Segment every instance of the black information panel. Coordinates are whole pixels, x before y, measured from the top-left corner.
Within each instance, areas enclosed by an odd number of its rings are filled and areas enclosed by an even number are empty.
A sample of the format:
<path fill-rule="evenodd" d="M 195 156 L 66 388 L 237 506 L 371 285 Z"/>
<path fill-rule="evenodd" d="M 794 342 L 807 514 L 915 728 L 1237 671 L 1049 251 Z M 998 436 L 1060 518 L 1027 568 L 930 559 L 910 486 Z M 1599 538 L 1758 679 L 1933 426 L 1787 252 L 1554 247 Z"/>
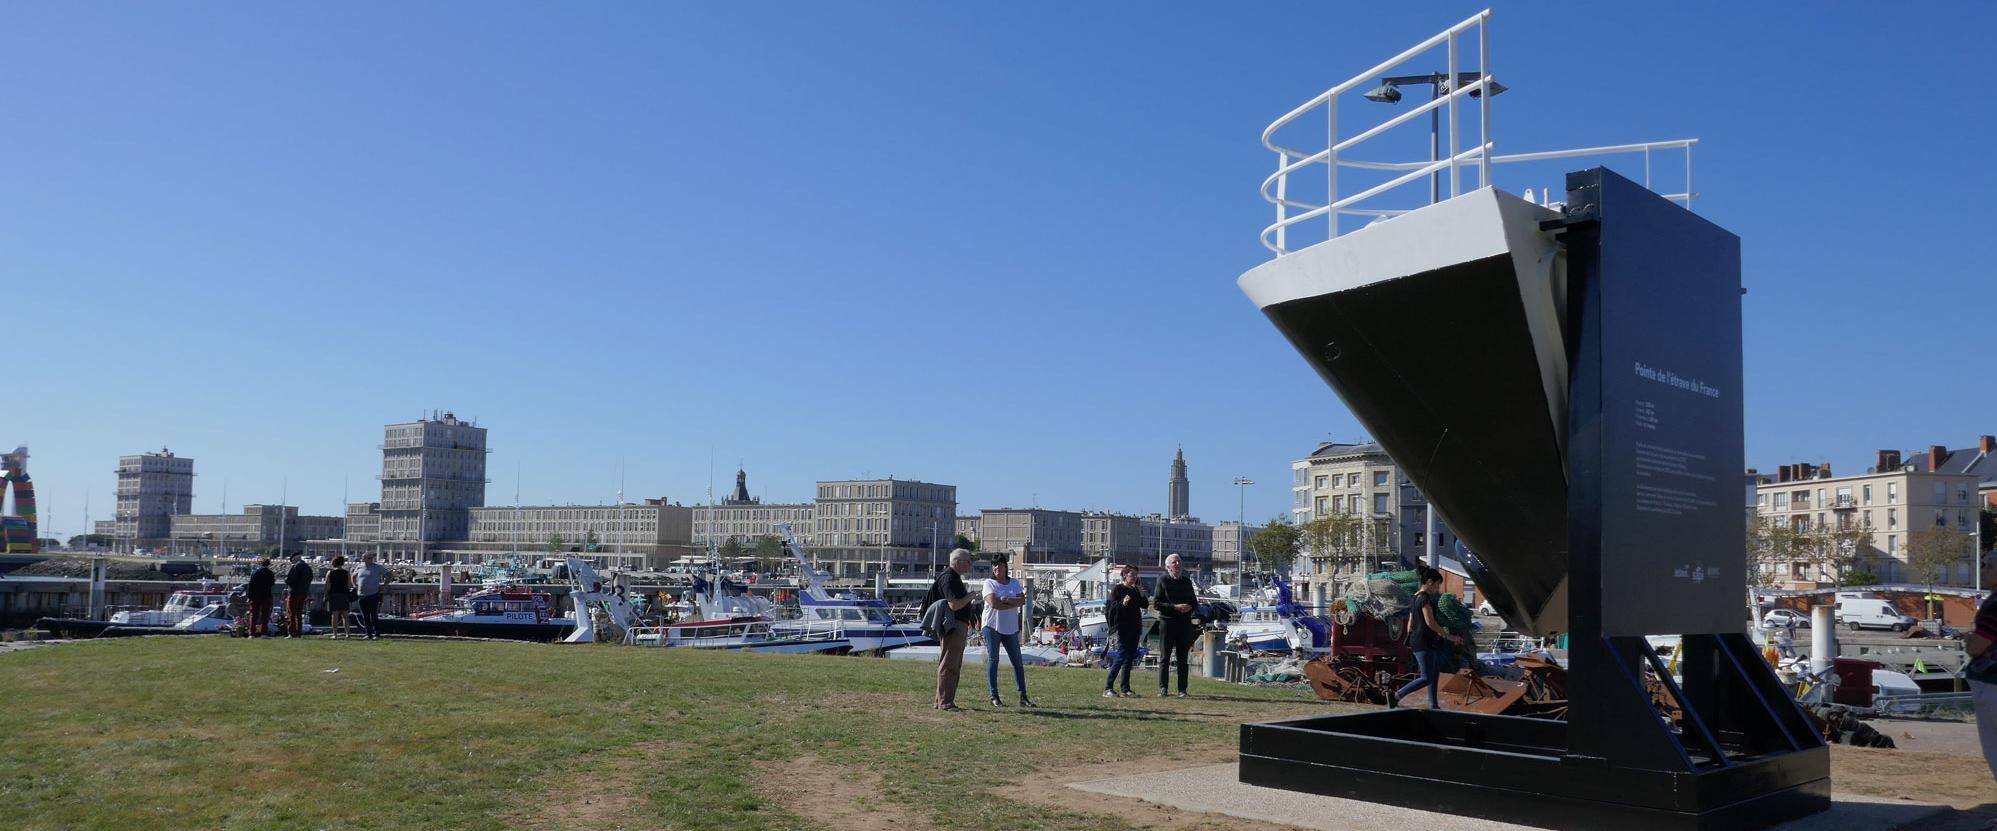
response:
<path fill-rule="evenodd" d="M 1745 513 L 1740 504 L 1740 476 L 1744 468 L 1743 431 L 1740 248 L 1736 236 L 1633 182 L 1599 168 L 1595 201 L 1600 218 L 1597 279 L 1600 307 L 1600 562 L 1602 635 L 1738 633 L 1745 618 Z"/>

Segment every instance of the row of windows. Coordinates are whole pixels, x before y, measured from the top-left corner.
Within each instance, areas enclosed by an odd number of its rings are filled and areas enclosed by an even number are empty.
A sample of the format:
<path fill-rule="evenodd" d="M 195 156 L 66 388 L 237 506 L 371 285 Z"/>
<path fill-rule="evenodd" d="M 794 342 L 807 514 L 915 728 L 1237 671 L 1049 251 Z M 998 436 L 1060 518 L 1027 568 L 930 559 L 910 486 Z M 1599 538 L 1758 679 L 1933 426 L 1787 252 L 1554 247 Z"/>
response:
<path fill-rule="evenodd" d="M 1817 507 L 1846 507 L 1855 505 L 1868 506 L 1874 504 L 1874 485 L 1866 484 L 1860 486 L 1855 500 L 1852 486 L 1840 486 L 1836 489 L 1834 502 L 1824 488 L 1815 489 L 1814 497 Z M 1777 510 L 1807 510 L 1811 508 L 1812 492 L 1806 488 L 1789 491 L 1757 494 L 1757 504 Z M 1950 493 L 1948 483 L 1935 481 L 1932 485 L 1932 504 L 1948 504 Z M 1969 505 L 1971 496 L 1967 483 L 1956 483 L 1953 489 L 1953 502 L 1957 505 Z M 1897 504 L 1899 500 L 1898 482 L 1887 482 L 1885 488 L 1885 504 Z"/>
<path fill-rule="evenodd" d="M 1362 495 L 1352 495 L 1349 499 L 1344 495 L 1330 497 L 1320 496 L 1316 498 L 1314 506 L 1317 515 L 1322 516 L 1338 513 L 1353 513 L 1362 511 L 1366 503 Z M 1372 494 L 1371 502 L 1373 514 L 1384 514 L 1389 512 L 1387 493 Z"/>
<path fill-rule="evenodd" d="M 1351 474 L 1320 474 L 1315 476 L 1313 486 L 1318 490 L 1344 488 L 1356 488 L 1362 486 L 1368 474 L 1353 473 Z M 1385 487 L 1388 481 L 1388 470 L 1370 471 L 1371 484 L 1375 487 Z"/>

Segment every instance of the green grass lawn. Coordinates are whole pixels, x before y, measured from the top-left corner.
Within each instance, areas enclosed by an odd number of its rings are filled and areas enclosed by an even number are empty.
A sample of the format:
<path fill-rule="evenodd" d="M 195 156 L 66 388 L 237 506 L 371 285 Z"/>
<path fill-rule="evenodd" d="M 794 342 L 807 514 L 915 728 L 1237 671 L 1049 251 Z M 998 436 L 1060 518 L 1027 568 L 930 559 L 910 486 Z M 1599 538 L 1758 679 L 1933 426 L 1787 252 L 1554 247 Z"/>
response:
<path fill-rule="evenodd" d="M 757 766 L 812 755 L 884 782 L 879 798 L 915 817 L 964 828 L 968 811 L 1011 829 L 1125 828 L 1113 818 L 1008 800 L 1006 784 L 1066 766 L 1085 779 L 1116 775 L 1115 759 L 1170 754 L 1230 759 L 1240 722 L 1323 713 L 1328 707 L 1298 693 L 1195 680 L 1192 699 L 1102 699 L 1100 671 L 1029 667 L 1029 686 L 1041 710 L 987 709 L 982 665 L 967 666 L 959 701 L 973 710 L 951 715 L 932 711 L 933 664 L 864 658 L 475 642 L 256 641 L 186 637 L 94 641 L 0 655 L 0 823 L 6 829 L 532 828 L 565 826 L 546 809 L 586 790 L 615 794 L 617 821 L 592 828 L 808 829 L 813 822 L 770 801 L 771 783 L 758 787 Z"/>

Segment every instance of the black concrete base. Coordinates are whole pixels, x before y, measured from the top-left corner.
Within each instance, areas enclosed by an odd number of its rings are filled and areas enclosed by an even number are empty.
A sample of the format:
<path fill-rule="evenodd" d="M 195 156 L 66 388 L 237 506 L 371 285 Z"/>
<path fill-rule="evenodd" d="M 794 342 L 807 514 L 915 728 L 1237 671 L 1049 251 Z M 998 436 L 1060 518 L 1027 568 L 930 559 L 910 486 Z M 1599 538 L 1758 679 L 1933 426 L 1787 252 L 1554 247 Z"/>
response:
<path fill-rule="evenodd" d="M 1404 709 L 1241 725 L 1240 779 L 1243 783 L 1547 828 L 1685 831 L 1765 828 L 1830 808 L 1829 753 L 1822 747 L 1775 755 L 1729 757 L 1722 766 L 1708 759 L 1689 759 L 1697 769 L 1666 771 L 1613 767 L 1601 760 L 1566 756 L 1566 723 L 1548 720 Z"/>

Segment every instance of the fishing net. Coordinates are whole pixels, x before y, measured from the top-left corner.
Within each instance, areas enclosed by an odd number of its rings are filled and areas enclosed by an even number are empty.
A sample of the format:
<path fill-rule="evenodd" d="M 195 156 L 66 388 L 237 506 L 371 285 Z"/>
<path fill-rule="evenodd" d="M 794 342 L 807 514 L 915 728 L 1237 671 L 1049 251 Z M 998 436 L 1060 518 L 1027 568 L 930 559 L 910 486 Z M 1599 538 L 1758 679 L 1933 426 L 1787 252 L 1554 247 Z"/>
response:
<path fill-rule="evenodd" d="M 1347 579 L 1341 586 L 1339 598 L 1334 601 L 1330 610 L 1335 621 L 1343 625 L 1362 614 L 1387 623 L 1391 634 L 1397 638 L 1404 634 L 1407 616 L 1420 585 L 1418 573 L 1413 570 L 1372 573 Z M 1437 615 L 1446 630 L 1467 637 L 1472 633 L 1472 612 L 1455 594 L 1443 593 L 1437 599 Z"/>

